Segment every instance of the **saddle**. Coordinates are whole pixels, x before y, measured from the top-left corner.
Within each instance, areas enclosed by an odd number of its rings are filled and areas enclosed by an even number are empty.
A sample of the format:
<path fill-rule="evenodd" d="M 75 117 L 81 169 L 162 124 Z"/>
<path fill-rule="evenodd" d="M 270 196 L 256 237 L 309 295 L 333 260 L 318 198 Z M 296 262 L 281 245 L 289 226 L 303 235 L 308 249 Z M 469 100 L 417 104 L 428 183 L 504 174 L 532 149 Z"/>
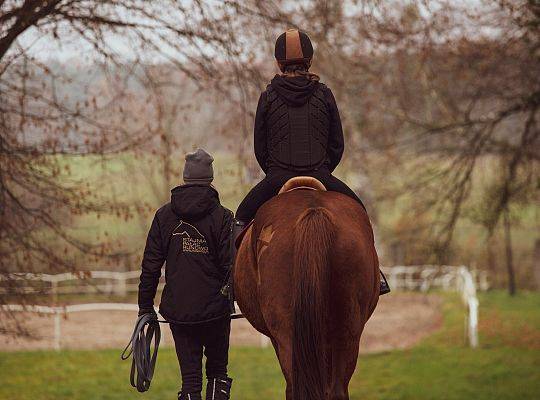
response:
<path fill-rule="evenodd" d="M 326 191 L 324 184 L 317 179 L 313 177 L 305 176 L 298 176 L 290 179 L 285 183 L 279 191 L 278 196 L 283 194 L 289 192 L 296 190 L 305 190 Z M 250 221 L 244 229 L 238 236 L 235 241 L 236 248 L 239 248 L 240 244 L 242 241 L 246 233 L 251 227 L 253 224 L 254 220 Z"/>
<path fill-rule="evenodd" d="M 278 195 L 295 190 L 303 189 L 305 190 L 309 190 L 326 191 L 325 186 L 317 179 L 313 177 L 305 176 L 297 176 L 299 177 L 294 177 L 290 179 L 283 185 L 278 194 Z"/>

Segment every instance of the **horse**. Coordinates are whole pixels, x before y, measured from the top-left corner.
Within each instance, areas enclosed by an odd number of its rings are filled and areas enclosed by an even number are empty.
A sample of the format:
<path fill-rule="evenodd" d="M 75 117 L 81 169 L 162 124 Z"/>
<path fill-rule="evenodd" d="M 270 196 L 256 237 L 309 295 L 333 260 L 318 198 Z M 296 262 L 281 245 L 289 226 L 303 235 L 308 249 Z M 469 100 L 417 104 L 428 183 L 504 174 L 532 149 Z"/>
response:
<path fill-rule="evenodd" d="M 255 329 L 270 338 L 286 382 L 286 400 L 349 400 L 348 385 L 357 364 L 360 339 L 364 326 L 376 307 L 379 295 L 379 265 L 371 224 L 365 209 L 352 199 L 340 193 L 325 191 L 321 183 L 314 178 L 300 177 L 288 181 L 278 195 L 267 202 L 259 209 L 253 222 L 245 231 L 240 243 L 234 267 L 234 287 L 236 300 L 243 314 Z"/>

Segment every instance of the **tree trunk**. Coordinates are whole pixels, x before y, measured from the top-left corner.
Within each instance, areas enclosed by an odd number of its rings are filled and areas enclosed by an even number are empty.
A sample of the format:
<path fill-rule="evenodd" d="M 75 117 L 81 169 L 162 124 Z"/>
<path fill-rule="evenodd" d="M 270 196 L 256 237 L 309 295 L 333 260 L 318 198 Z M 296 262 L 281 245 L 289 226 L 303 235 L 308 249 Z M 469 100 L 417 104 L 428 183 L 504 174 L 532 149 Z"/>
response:
<path fill-rule="evenodd" d="M 540 291 L 540 239 L 536 239 L 533 257 L 533 262 L 534 272 L 536 284 L 536 289 Z"/>
<path fill-rule="evenodd" d="M 495 242 L 494 244 L 495 239 L 494 235 L 489 234 L 486 240 L 487 256 L 487 269 L 489 273 L 491 281 L 495 283 L 495 285 L 500 282 L 500 276 L 499 267 L 497 261 L 497 255 L 495 251 Z"/>
<path fill-rule="evenodd" d="M 513 297 L 516 293 L 515 272 L 513 262 L 513 257 L 511 235 L 511 225 L 508 205 L 504 211 L 504 223 L 505 241 L 506 255 L 506 259 L 508 278 L 508 284 L 509 294 Z"/>

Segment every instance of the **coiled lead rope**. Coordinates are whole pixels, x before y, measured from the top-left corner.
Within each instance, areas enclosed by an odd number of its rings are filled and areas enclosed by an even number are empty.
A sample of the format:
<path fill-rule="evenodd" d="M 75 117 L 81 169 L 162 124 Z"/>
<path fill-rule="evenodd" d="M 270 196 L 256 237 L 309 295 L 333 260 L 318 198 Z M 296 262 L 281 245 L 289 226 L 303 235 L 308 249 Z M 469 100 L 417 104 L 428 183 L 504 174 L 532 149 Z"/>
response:
<path fill-rule="evenodd" d="M 139 392 L 145 392 L 150 388 L 150 384 L 153 377 L 161 337 L 160 322 L 167 322 L 165 321 L 158 321 L 156 313 L 147 313 L 138 317 L 133 333 L 130 340 L 121 355 L 121 360 L 126 360 L 133 355 L 130 376 L 130 380 L 131 386 L 135 387 Z M 152 340 L 154 341 L 153 350 L 152 349 Z"/>

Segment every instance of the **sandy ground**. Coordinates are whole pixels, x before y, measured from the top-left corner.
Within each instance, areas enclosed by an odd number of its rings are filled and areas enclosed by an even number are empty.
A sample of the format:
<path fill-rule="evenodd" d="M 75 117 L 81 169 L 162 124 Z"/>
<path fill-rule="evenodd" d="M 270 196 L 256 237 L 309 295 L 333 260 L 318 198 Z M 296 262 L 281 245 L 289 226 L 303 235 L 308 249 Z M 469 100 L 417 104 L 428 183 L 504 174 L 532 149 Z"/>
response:
<path fill-rule="evenodd" d="M 435 295 L 426 295 L 407 293 L 392 293 L 381 298 L 373 316 L 367 324 L 360 345 L 361 352 L 377 352 L 410 347 L 439 327 L 442 320 L 440 299 Z M 135 318 L 132 312 L 112 311 L 107 312 L 86 312 L 72 313 L 61 320 L 61 348 L 78 349 L 118 348 L 125 346 L 131 334 Z M 53 345 L 54 322 L 52 316 L 27 313 L 17 313 L 17 318 L 27 318 L 27 328 L 35 338 L 15 338 L 0 334 L 0 351 L 51 349 Z M 232 326 L 231 345 L 268 345 L 268 340 L 252 328 L 245 319 L 233 320 Z M 162 346 L 174 345 L 169 328 L 162 324 Z"/>

